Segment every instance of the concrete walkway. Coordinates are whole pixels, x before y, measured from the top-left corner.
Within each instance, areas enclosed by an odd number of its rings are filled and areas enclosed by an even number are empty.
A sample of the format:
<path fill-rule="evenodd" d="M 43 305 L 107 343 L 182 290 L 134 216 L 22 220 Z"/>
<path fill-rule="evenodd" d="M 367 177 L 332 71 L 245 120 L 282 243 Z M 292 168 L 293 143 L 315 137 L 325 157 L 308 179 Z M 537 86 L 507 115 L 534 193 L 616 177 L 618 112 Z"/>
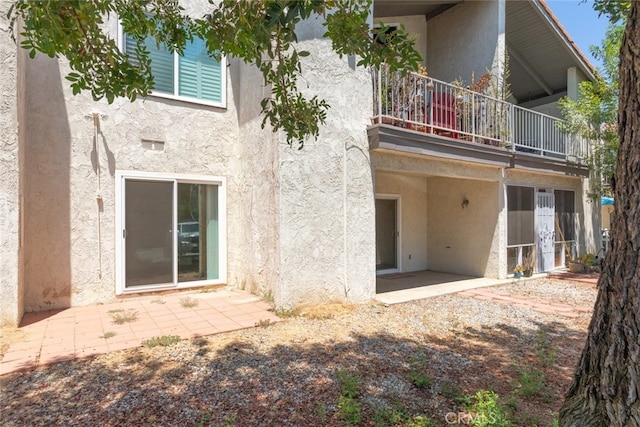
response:
<path fill-rule="evenodd" d="M 536 301 L 527 296 L 498 291 L 490 288 L 480 288 L 461 292 L 458 295 L 510 305 L 533 310 L 545 314 L 553 314 L 570 318 L 575 318 L 584 313 L 589 313 L 593 311 L 593 305 L 575 306 L 558 302 Z"/>
<path fill-rule="evenodd" d="M 375 299 L 385 304 L 396 304 L 474 289 L 512 283 L 516 280 L 512 278 L 504 279 L 478 278 L 438 272 L 427 270 L 417 272 L 393 275 L 381 276 L 377 277 L 378 293 Z M 518 279 L 520 281 L 537 279 L 547 277 L 547 274 L 536 274 L 530 277 Z"/>
<path fill-rule="evenodd" d="M 262 322 L 276 322 L 280 319 L 270 310 L 268 304 L 249 292 L 222 289 L 214 291 L 200 291 L 128 298 L 115 303 L 25 314 L 18 333 L 21 337 L 13 341 L 0 363 L 0 375 L 27 370 L 52 363 L 141 346 L 143 341 L 155 337 L 174 335 L 186 339 L 253 327 Z"/>

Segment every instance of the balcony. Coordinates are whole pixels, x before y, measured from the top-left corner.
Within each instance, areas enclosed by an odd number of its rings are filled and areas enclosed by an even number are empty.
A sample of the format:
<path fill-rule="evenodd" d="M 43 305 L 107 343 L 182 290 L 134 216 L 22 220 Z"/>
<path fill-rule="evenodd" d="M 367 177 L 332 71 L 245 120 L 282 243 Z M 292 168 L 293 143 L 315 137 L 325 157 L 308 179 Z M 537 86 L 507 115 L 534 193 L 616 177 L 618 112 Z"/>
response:
<path fill-rule="evenodd" d="M 390 72 L 385 67 L 373 71 L 374 104 L 372 121 L 375 127 L 394 127 L 396 136 L 400 128 L 410 132 L 401 135 L 403 140 L 412 140 L 413 148 L 431 143 L 445 144 L 458 150 L 472 150 L 487 158 L 500 158 L 512 167 L 517 163 L 537 168 L 560 170 L 572 173 L 577 169 L 581 170 L 580 176 L 586 174 L 586 158 L 589 152 L 590 142 L 576 135 L 570 135 L 560 130 L 562 121 L 554 117 L 520 107 L 485 94 L 444 82 L 416 73 L 410 72 L 403 76 L 400 72 Z"/>

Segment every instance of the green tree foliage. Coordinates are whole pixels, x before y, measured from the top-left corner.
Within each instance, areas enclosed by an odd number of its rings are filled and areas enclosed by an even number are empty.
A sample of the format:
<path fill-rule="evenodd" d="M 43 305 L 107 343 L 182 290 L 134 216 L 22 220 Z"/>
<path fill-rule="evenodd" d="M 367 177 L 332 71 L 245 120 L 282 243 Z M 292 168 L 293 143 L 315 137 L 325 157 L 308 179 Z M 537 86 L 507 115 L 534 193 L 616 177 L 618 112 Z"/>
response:
<path fill-rule="evenodd" d="M 393 70 L 416 69 L 421 59 L 413 47 L 413 41 L 402 27 L 388 37 L 384 25 L 379 37 L 385 37 L 384 43 L 378 43 L 371 35 L 369 22 L 372 0 L 222 0 L 210 5 L 210 12 L 199 18 L 188 16 L 177 0 L 98 0 L 88 1 L 66 0 L 17 0 L 9 12 L 14 30 L 20 20 L 20 43 L 32 57 L 41 52 L 51 57 L 62 56 L 67 57 L 72 71 L 66 76 L 75 94 L 88 90 L 96 101 L 105 98 L 110 104 L 118 97 L 126 97 L 133 101 L 150 93 L 154 84 L 150 68 L 149 52 L 144 44 L 149 37 L 181 54 L 187 42 L 196 37 L 204 39 L 211 56 L 228 55 L 259 67 L 266 85 L 271 87 L 271 96 L 262 100 L 263 128 L 268 122 L 274 131 L 284 130 L 289 144 L 298 141 L 301 148 L 305 137 L 318 137 L 320 123 L 324 124 L 329 104 L 317 97 L 306 98 L 298 88 L 298 77 L 303 73 L 303 59 L 310 53 L 299 49 L 297 33 L 301 21 L 317 16 L 322 17 L 326 37 L 332 41 L 333 50 L 340 55 L 356 55 L 362 67 L 377 66 L 386 61 Z M 135 58 L 130 58 L 118 49 L 117 43 L 104 27 L 108 16 L 118 16 L 124 31 L 136 41 Z"/>
<path fill-rule="evenodd" d="M 592 54 L 602 61 L 602 66 L 599 70 L 600 78 L 594 81 L 585 81 L 580 83 L 578 101 L 565 97 L 559 101 L 560 108 L 565 118 L 567 131 L 601 143 L 594 145 L 590 163 L 597 179 L 593 179 L 590 197 L 598 199 L 601 195 L 610 193 L 609 187 L 603 185 L 603 179 L 606 183 L 612 178 L 619 145 L 617 126 L 618 98 L 619 97 L 618 82 L 619 57 L 620 45 L 625 27 L 624 23 L 610 23 L 605 37 L 600 46 L 591 46 Z"/>

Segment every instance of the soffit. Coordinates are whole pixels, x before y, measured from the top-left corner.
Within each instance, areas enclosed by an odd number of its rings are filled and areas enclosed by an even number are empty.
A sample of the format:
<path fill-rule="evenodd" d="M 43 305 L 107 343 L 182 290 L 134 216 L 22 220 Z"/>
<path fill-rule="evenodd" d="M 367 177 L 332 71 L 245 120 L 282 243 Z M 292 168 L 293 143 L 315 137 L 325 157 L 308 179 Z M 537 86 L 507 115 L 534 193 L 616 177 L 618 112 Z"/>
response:
<path fill-rule="evenodd" d="M 419 15 L 424 15 L 429 19 L 443 12 L 449 8 L 463 2 L 465 0 L 374 0 L 374 17 L 381 17 Z"/>
<path fill-rule="evenodd" d="M 511 87 L 514 97 L 521 103 L 556 94 L 564 94 L 567 89 L 567 68 L 576 67 L 588 79 L 595 79 L 596 71 L 566 32 L 543 0 L 506 0 L 505 37 L 508 51 L 510 55 Z M 447 10 L 464 2 L 464 0 L 374 0 L 374 17 L 423 15 L 430 19 Z"/>
<path fill-rule="evenodd" d="M 512 91 L 515 97 L 520 103 L 554 94 L 565 92 L 567 88 L 567 68 L 576 67 L 587 79 L 593 79 L 595 74 L 593 67 L 586 59 L 543 1 L 537 0 L 528 1 L 506 1 L 506 43 L 510 58 L 511 75 L 510 80 Z"/>

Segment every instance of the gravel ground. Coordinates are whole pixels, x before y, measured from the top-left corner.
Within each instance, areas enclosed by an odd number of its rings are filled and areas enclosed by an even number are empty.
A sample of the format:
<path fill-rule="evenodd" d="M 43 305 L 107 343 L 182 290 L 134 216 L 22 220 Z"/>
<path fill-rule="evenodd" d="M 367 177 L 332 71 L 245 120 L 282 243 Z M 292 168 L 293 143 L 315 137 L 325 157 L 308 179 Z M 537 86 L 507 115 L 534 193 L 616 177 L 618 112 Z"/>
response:
<path fill-rule="evenodd" d="M 448 425 L 452 414 L 464 413 L 464 396 L 485 388 L 497 391 L 516 425 L 551 425 L 570 380 L 585 339 L 591 313 L 569 318 L 460 295 L 451 295 L 386 307 L 374 304 L 359 306 L 331 305 L 306 309 L 278 323 L 232 333 L 184 341 L 165 347 L 143 347 L 50 366 L 31 372 L 1 378 L 0 426 L 52 425 L 85 426 L 149 425 L 278 426 L 341 426 L 355 423 L 340 402 L 345 377 L 355 378 L 359 394 L 353 399 L 361 415 L 360 425 L 407 425 L 419 415 L 430 418 L 432 425 Z M 501 292 L 523 296 L 539 301 L 560 302 L 572 305 L 591 305 L 595 300 L 595 286 L 584 283 L 542 279 L 493 288 Z M 544 386 L 529 396 L 523 372 L 533 367 L 544 375 Z M 417 388 L 410 379 L 416 374 L 430 383 Z"/>

